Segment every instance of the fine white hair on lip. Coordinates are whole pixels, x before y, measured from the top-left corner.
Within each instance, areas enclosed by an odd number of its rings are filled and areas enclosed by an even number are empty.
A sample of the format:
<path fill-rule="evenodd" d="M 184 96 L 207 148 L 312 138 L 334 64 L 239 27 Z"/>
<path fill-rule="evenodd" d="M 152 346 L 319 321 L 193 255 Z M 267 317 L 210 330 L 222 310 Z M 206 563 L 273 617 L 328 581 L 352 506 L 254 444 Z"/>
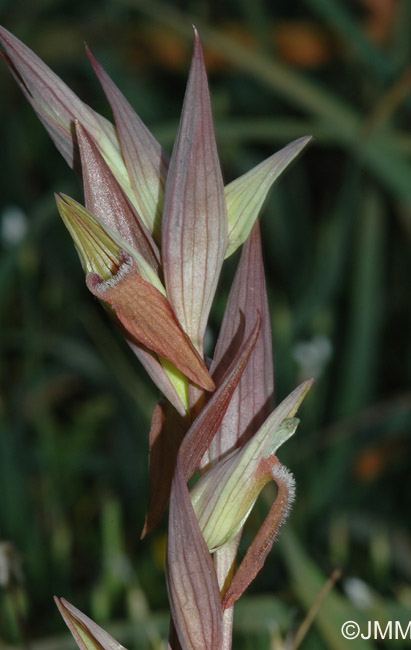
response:
<path fill-rule="evenodd" d="M 281 465 L 275 465 L 272 470 L 272 475 L 273 479 L 277 482 L 279 486 L 285 487 L 288 493 L 287 506 L 283 519 L 282 524 L 288 516 L 292 505 L 295 499 L 296 489 L 295 479 L 293 475 L 285 466 Z"/>
<path fill-rule="evenodd" d="M 103 283 L 106 289 L 115 287 L 117 283 L 123 279 L 132 268 L 133 264 L 133 260 L 131 256 L 127 253 L 125 251 L 121 251 L 121 255 L 122 263 L 117 272 L 117 273 Z"/>

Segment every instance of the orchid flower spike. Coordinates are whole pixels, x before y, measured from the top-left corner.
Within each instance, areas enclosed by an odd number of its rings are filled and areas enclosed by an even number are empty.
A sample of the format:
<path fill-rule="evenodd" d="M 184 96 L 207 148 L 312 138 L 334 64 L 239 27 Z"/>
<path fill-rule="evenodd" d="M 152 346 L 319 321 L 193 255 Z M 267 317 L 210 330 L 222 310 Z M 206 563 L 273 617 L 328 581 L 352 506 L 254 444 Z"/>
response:
<path fill-rule="evenodd" d="M 90 292 L 98 298 L 166 400 L 154 410 L 150 435 L 151 498 L 143 535 L 147 533 L 160 521 L 169 500 L 169 522 L 167 578 L 173 624 L 181 650 L 216 650 L 222 647 L 228 611 L 260 570 L 293 501 L 295 489 L 293 475 L 277 460 L 276 451 L 296 430 L 299 421 L 295 415 L 312 382 L 302 383 L 273 411 L 274 380 L 270 318 L 264 276 L 258 215 L 272 185 L 309 142 L 308 136 L 291 143 L 225 187 L 217 150 L 205 63 L 199 35 L 194 29 L 194 47 L 179 129 L 170 159 L 87 47 L 87 53 L 112 110 L 114 124 L 87 107 L 29 48 L 0 26 L 1 55 L 67 163 L 81 171 L 85 206 L 64 195 L 56 197 L 58 210 L 75 244 Z M 206 364 L 203 345 L 205 331 L 224 260 L 244 244 L 211 364 Z M 81 650 L 122 650 L 122 646 L 66 600 L 55 601 Z M 277 483 L 277 497 L 238 569 L 234 571 L 241 530 L 261 491 L 268 480 Z M 187 483 L 199 468 L 201 477 L 189 493 Z"/>

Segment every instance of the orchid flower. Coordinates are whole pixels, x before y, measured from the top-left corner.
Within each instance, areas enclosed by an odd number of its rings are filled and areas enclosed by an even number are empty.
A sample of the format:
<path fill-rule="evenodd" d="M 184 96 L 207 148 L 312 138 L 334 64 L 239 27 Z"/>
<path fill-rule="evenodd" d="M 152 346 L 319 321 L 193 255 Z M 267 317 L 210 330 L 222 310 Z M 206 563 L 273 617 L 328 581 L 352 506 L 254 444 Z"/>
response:
<path fill-rule="evenodd" d="M 257 217 L 271 186 L 308 143 L 309 137 L 296 140 L 236 180 L 224 187 L 216 145 L 204 57 L 199 36 L 195 29 L 194 49 L 180 124 L 170 159 L 87 47 L 87 53 L 113 112 L 114 125 L 87 106 L 30 49 L 0 26 L 1 55 L 68 164 L 81 170 L 85 206 L 64 195 L 56 197 L 58 210 L 74 242 L 86 276 L 87 288 L 98 298 L 166 399 L 154 411 L 150 434 L 151 495 L 143 536 L 153 530 L 170 502 L 167 580 L 173 624 L 169 650 L 230 650 L 233 605 L 260 570 L 294 499 L 294 478 L 275 456 L 278 448 L 294 433 L 299 422 L 295 415 L 312 382 L 304 382 L 273 410 L 274 381 L 270 322 Z M 203 340 L 223 261 L 244 244 L 211 364 L 205 362 Z M 56 599 L 57 605 L 81 650 L 121 650 L 122 646 L 67 601 Z M 238 569 L 234 567 L 243 526 L 263 486 L 273 479 L 279 491 L 271 509 Z M 187 483 L 199 469 L 200 478 L 189 493 Z"/>

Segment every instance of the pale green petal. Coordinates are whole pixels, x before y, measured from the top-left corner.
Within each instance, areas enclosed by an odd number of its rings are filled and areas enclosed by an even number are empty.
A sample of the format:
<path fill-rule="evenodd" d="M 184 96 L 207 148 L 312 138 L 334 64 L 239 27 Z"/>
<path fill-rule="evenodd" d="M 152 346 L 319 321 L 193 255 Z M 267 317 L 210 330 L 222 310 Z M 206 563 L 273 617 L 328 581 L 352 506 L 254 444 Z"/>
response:
<path fill-rule="evenodd" d="M 159 360 L 163 368 L 174 387 L 180 400 L 188 414 L 190 407 L 189 403 L 188 380 L 186 376 L 168 360 L 163 357 L 159 356 Z"/>
<path fill-rule="evenodd" d="M 269 190 L 274 182 L 285 169 L 311 140 L 311 136 L 306 136 L 292 142 L 245 174 L 233 181 L 225 187 L 225 195 L 227 207 L 228 225 L 228 245 L 226 253 L 226 258 L 230 256 L 247 238 L 257 218 Z"/>

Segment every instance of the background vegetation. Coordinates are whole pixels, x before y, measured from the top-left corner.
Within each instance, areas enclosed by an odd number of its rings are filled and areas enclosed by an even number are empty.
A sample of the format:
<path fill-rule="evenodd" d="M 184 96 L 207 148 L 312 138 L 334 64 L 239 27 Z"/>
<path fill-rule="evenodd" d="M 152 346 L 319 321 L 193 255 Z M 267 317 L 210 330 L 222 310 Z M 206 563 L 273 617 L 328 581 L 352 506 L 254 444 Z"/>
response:
<path fill-rule="evenodd" d="M 279 649 L 280 639 L 296 629 L 334 568 L 340 567 L 343 575 L 324 602 L 301 648 L 374 649 L 373 641 L 344 641 L 339 630 L 345 619 L 409 622 L 411 603 L 411 536 L 409 476 L 411 403 L 410 288 L 409 248 L 411 232 L 411 4 L 406 0 L 290 0 L 156 1 L 1 0 L 1 22 L 36 51 L 88 104 L 109 117 L 109 110 L 83 50 L 84 39 L 169 152 L 177 127 L 191 51 L 191 22 L 199 27 L 206 51 L 219 148 L 227 183 L 294 138 L 311 133 L 316 141 L 272 191 L 261 218 L 273 325 L 278 401 L 302 379 L 315 374 L 317 382 L 304 407 L 301 428 L 279 455 L 297 477 L 298 497 L 291 519 L 261 574 L 238 608 L 235 649 Z M 131 649 L 158 648 L 167 628 L 167 601 L 164 577 L 165 526 L 143 544 L 139 539 L 148 498 L 147 441 L 151 412 L 159 396 L 86 289 L 75 250 L 58 216 L 52 193 L 63 191 L 81 200 L 80 182 L 65 165 L 4 66 L 0 68 L 0 138 L 2 154 L 0 181 L 0 309 L 1 313 L 0 502 L 0 647 L 18 646 L 30 639 L 36 650 L 73 648 L 50 596 L 63 595 L 102 624 Z M 233 259 L 226 266 L 209 333 L 211 349 L 217 333 L 235 264 Z M 248 526 L 246 541 L 254 534 L 267 507 L 262 499 Z M 9 567 L 14 567 L 14 578 L 5 589 Z"/>

